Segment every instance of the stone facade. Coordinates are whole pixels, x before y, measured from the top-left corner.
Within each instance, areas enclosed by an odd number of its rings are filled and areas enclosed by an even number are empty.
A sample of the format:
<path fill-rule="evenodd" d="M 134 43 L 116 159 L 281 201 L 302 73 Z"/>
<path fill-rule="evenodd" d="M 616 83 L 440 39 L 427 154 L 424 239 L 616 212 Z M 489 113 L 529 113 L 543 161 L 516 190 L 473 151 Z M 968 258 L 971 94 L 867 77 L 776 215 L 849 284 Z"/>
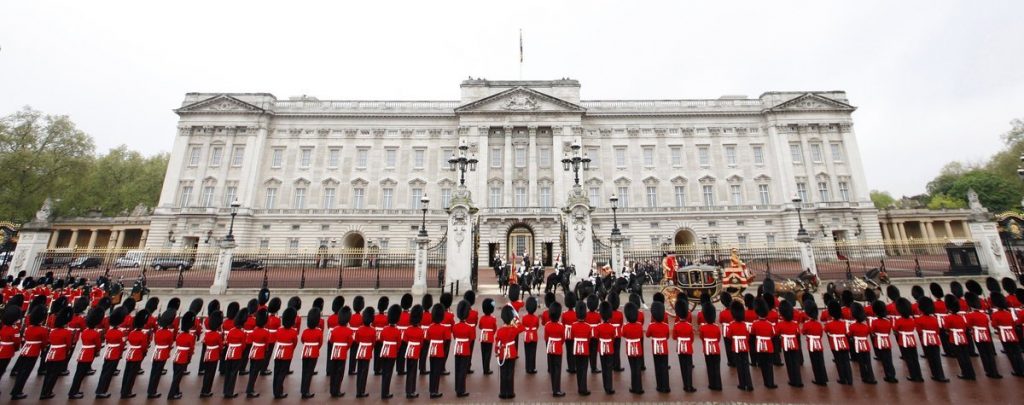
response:
<path fill-rule="evenodd" d="M 479 210 L 480 263 L 509 253 L 509 247 L 549 261 L 560 254 L 561 214 L 574 180 L 559 164 L 573 143 L 579 142 L 592 163 L 580 180 L 592 206 L 596 237 L 607 242 L 613 223 L 608 197 L 619 194 L 618 220 L 628 249 L 715 240 L 724 245 L 788 243 L 795 237 L 798 225 L 793 195 L 801 194 L 804 224 L 819 238 L 882 240 L 880 227 L 857 225 L 878 223 L 878 212 L 871 204 L 852 121 L 853 108 L 842 91 L 765 93 L 754 99 L 733 96 L 694 100 L 580 100 L 580 82 L 569 79 L 545 81 L 493 81 L 471 78 L 462 82 L 460 101 L 328 101 L 304 96 L 281 101 L 269 93 L 188 93 L 176 112 L 180 118 L 160 201 L 152 217 L 147 248 L 186 247 L 203 242 L 211 230 L 217 239 L 224 236 L 230 218 L 228 204 L 236 198 L 241 205 L 234 229 L 240 248 L 380 247 L 413 249 L 422 214 L 418 200 L 425 193 L 431 197 L 426 226 L 436 241 L 447 224 L 446 208 L 459 180 L 445 160 L 465 141 L 480 163 L 466 183 Z"/>

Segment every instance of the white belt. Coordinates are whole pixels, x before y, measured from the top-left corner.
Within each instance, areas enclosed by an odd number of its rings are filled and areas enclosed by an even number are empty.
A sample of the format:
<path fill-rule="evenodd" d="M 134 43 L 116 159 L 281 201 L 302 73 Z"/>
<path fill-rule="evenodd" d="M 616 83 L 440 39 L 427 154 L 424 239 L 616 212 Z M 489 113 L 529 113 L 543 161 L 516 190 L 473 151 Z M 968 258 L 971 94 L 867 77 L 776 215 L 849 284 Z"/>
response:
<path fill-rule="evenodd" d="M 829 333 L 827 335 L 830 341 L 831 347 L 832 345 L 833 350 L 838 350 L 838 348 L 845 346 L 847 336 L 844 334 L 833 334 Z"/>
<path fill-rule="evenodd" d="M 667 338 L 651 338 L 654 355 L 662 355 L 667 354 Z"/>
<path fill-rule="evenodd" d="M 718 349 L 717 347 L 718 339 L 712 338 L 703 338 L 702 342 L 705 354 L 718 354 Z"/>
<path fill-rule="evenodd" d="M 868 337 L 856 336 L 852 339 L 854 340 L 854 345 L 855 351 L 859 353 L 871 351 L 870 350 Z"/>
<path fill-rule="evenodd" d="M 626 342 L 627 352 L 627 356 L 634 357 L 640 355 L 640 345 L 641 339 L 629 339 L 627 338 L 623 340 Z"/>
<path fill-rule="evenodd" d="M 434 339 L 436 340 L 430 340 L 429 343 L 430 344 L 429 349 L 428 355 L 433 356 L 437 354 L 437 350 L 443 350 L 443 346 L 444 340 L 438 340 Z"/>
<path fill-rule="evenodd" d="M 888 333 L 874 333 L 875 340 L 875 344 L 876 348 L 880 348 L 885 349 L 892 347 L 891 346 Z"/>
<path fill-rule="evenodd" d="M 767 352 L 771 341 L 771 337 L 756 336 L 756 352 Z"/>
<path fill-rule="evenodd" d="M 0 346 L 10 346 L 14 345 L 14 342 L 0 342 Z"/>
<path fill-rule="evenodd" d="M 612 344 L 614 339 L 598 338 L 599 346 L 599 353 L 603 355 L 606 354 L 612 354 Z"/>
<path fill-rule="evenodd" d="M 383 352 L 387 350 L 393 346 L 397 346 L 397 342 L 386 341 L 382 341 L 381 351 Z"/>
<path fill-rule="evenodd" d="M 251 346 L 256 347 L 262 347 L 266 345 L 265 343 L 255 343 L 255 342 L 251 344 L 253 345 Z"/>
<path fill-rule="evenodd" d="M 950 334 L 953 345 L 963 345 L 967 343 L 966 331 L 962 329 L 952 329 Z"/>
<path fill-rule="evenodd" d="M 916 334 L 912 331 L 899 331 L 900 343 L 900 347 L 916 347 L 916 339 L 915 341 Z"/>
<path fill-rule="evenodd" d="M 976 326 L 972 327 L 972 331 L 975 342 L 989 342 L 990 329 L 986 326 Z"/>
<path fill-rule="evenodd" d="M 933 345 L 938 345 L 939 341 L 938 339 L 938 335 L 936 331 L 928 330 L 921 330 L 922 339 L 922 343 L 927 346 L 929 346 L 928 342 L 929 343 L 936 343 Z"/>
<path fill-rule="evenodd" d="M 1010 341 L 1015 341 L 1016 337 L 1012 326 L 998 326 L 999 335 L 1001 341 L 1005 342 Z"/>
<path fill-rule="evenodd" d="M 93 345 L 83 345 L 82 348 L 83 350 L 88 349 L 93 349 L 97 346 Z M 5 345 L 5 343 L 0 343 L 0 345 Z M 14 344 L 12 343 L 6 343 L 9 344 Z"/>
<path fill-rule="evenodd" d="M 797 335 L 793 334 L 781 334 L 782 341 L 783 345 L 783 351 L 797 350 L 797 342 L 796 344 Z"/>

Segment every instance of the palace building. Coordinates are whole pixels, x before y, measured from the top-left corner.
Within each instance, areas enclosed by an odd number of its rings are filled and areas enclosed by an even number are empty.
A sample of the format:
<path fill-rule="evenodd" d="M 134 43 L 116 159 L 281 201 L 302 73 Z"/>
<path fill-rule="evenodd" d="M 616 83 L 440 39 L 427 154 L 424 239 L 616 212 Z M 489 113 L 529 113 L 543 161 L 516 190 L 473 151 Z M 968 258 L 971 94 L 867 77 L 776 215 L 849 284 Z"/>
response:
<path fill-rule="evenodd" d="M 713 99 L 629 100 L 582 100 L 580 82 L 570 79 L 543 81 L 497 81 L 470 78 L 461 83 L 461 99 L 432 101 L 321 100 L 307 96 L 279 99 L 268 93 L 188 93 L 176 112 L 180 118 L 162 194 L 150 222 L 147 248 L 189 248 L 214 243 L 228 232 L 232 200 L 241 203 L 233 227 L 240 248 L 294 249 L 347 248 L 412 249 L 422 214 L 421 197 L 430 196 L 425 225 L 434 242 L 441 238 L 448 219 L 444 210 L 459 182 L 459 173 L 449 170 L 448 160 L 463 141 L 479 162 L 475 171 L 466 173 L 466 183 L 477 209 L 480 265 L 513 252 L 549 262 L 560 254 L 561 210 L 574 183 L 574 173 L 564 170 L 561 161 L 575 142 L 591 161 L 590 170 L 579 173 L 580 182 L 592 202 L 596 238 L 607 242 L 613 223 L 609 197 L 618 196 L 617 221 L 628 248 L 715 243 L 725 246 L 768 245 L 792 242 L 798 231 L 798 205 L 807 231 L 817 240 L 882 240 L 877 210 L 872 206 L 852 120 L 853 107 L 843 91 L 767 92 L 756 98 L 729 96 Z"/>

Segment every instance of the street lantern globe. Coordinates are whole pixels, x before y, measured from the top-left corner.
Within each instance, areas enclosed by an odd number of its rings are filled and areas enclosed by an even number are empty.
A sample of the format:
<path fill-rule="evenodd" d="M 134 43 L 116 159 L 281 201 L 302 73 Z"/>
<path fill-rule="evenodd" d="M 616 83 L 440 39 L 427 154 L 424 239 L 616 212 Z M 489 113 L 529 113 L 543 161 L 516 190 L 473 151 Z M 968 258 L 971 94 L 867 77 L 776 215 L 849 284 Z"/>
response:
<path fill-rule="evenodd" d="M 477 167 L 478 160 L 475 155 L 471 155 L 470 159 L 468 161 L 469 167 L 469 171 L 476 171 Z"/>
<path fill-rule="evenodd" d="M 427 195 L 423 195 L 420 200 L 421 203 L 424 209 L 426 209 L 427 205 L 428 205 L 430 200 L 428 196 Z"/>
<path fill-rule="evenodd" d="M 802 202 L 802 199 L 799 194 L 794 194 L 792 198 L 792 202 L 798 204 Z"/>
<path fill-rule="evenodd" d="M 230 204 L 230 206 L 232 213 L 237 213 L 237 212 L 241 205 L 239 200 L 236 197 Z"/>
<path fill-rule="evenodd" d="M 583 158 L 582 159 L 583 166 L 583 170 L 587 171 L 590 170 L 590 166 L 591 160 L 588 155 L 589 154 L 584 154 Z"/>
<path fill-rule="evenodd" d="M 619 199 L 617 195 L 613 194 L 612 195 L 609 199 L 613 208 L 615 208 L 617 207 L 617 203 Z"/>
<path fill-rule="evenodd" d="M 570 170 L 570 165 L 572 161 L 569 157 L 570 156 L 566 153 L 561 161 L 563 164 L 563 169 L 566 171 Z"/>
<path fill-rule="evenodd" d="M 458 159 L 454 153 L 453 153 L 449 159 L 448 160 L 449 166 L 449 170 L 452 171 L 456 171 L 457 169 L 457 164 L 459 160 Z"/>

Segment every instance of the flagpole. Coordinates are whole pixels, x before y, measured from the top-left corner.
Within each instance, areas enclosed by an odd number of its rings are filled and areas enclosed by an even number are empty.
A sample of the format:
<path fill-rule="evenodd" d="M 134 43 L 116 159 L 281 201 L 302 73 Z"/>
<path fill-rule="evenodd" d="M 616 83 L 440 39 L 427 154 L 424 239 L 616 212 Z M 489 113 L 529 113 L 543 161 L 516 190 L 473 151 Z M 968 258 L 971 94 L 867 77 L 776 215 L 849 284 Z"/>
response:
<path fill-rule="evenodd" d="M 519 65 L 519 80 L 523 79 L 522 73 L 523 67 L 523 59 L 524 61 L 523 49 L 522 30 L 520 27 L 519 34 L 519 48 L 520 52 Z"/>

